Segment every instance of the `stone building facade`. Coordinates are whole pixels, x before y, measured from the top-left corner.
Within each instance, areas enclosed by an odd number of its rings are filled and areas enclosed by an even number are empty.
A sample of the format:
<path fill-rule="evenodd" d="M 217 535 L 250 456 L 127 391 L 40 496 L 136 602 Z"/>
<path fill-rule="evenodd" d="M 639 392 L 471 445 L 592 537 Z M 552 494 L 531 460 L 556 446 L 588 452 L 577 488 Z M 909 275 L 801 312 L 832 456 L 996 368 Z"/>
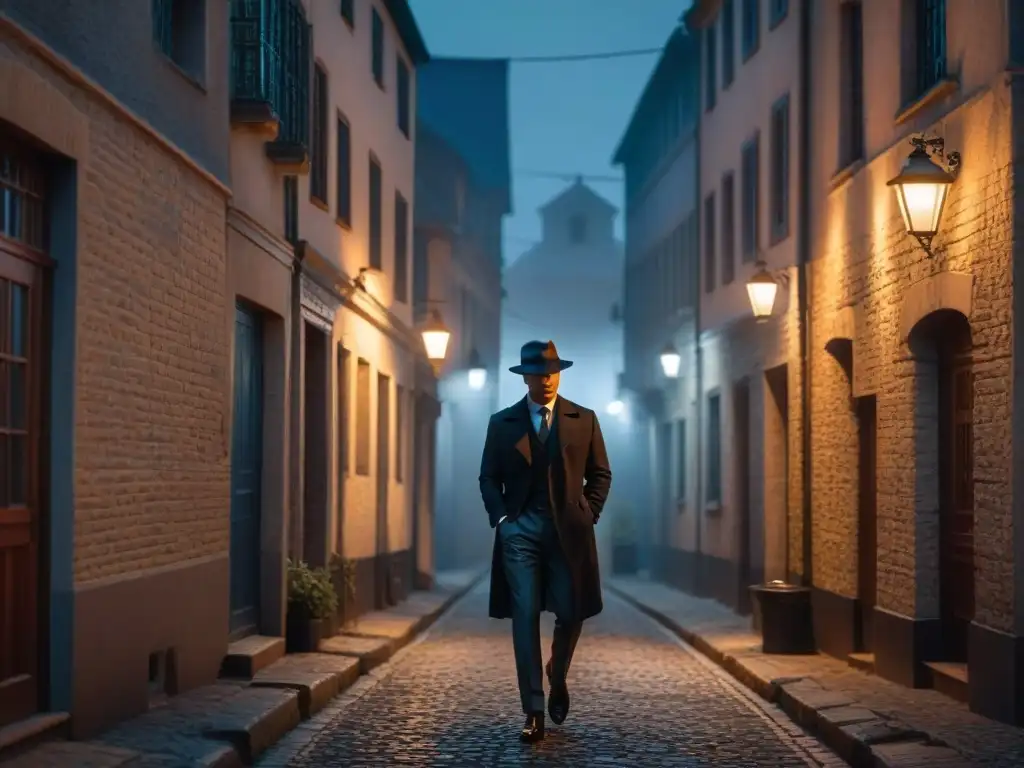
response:
<path fill-rule="evenodd" d="M 641 539 L 651 542 L 650 552 L 641 553 L 638 565 L 648 567 L 657 578 L 688 588 L 692 587 L 692 556 L 683 549 L 683 528 L 695 520 L 696 484 L 694 474 L 698 429 L 696 397 L 697 374 L 696 331 L 699 268 L 698 145 L 700 39 L 679 28 L 672 33 L 638 101 L 613 160 L 625 173 L 625 249 L 623 327 L 623 385 L 636 399 L 634 417 L 639 449 L 647 459 L 650 499 L 638 499 L 637 522 L 646 529 Z M 661 353 L 670 347 L 681 357 L 678 378 L 667 378 L 660 362 Z"/>
<path fill-rule="evenodd" d="M 806 246 L 799 219 L 803 57 L 798 55 L 805 38 L 806 4 L 798 2 L 712 0 L 695 3 L 684 17 L 691 32 L 701 37 L 700 202 L 700 339 L 698 353 L 700 423 L 700 491 L 683 551 L 695 553 L 689 566 L 697 592 L 712 596 L 744 612 L 751 610 L 749 586 L 765 579 L 804 580 L 805 503 L 803 447 L 800 301 L 802 273 L 797 267 Z M 773 274 L 779 289 L 773 313 L 763 324 L 754 320 L 745 283 L 762 267 Z"/>
<path fill-rule="evenodd" d="M 465 468 L 479 466 L 488 417 L 499 408 L 498 394 L 503 261 L 502 230 L 505 215 L 511 211 L 511 184 L 507 61 L 480 59 L 434 59 L 419 71 L 416 171 L 417 200 L 414 241 L 414 307 L 419 320 L 426 320 L 432 311 L 439 311 L 452 334 L 438 389 L 443 409 L 437 424 L 434 518 L 436 566 L 445 570 L 484 566 L 490 559 L 494 536 L 481 506 L 477 474 Z"/>
<path fill-rule="evenodd" d="M 85 735 L 147 708 L 152 695 L 183 690 L 215 679 L 224 651 L 228 627 L 229 337 L 223 320 L 227 274 L 225 209 L 228 193 L 228 78 L 226 58 L 207 54 L 227 45 L 227 4 L 199 4 L 203 14 L 156 20 L 161 4 L 142 3 L 114 15 L 61 8 L 52 3 L 8 2 L 0 18 L 0 190 L 7 214 L 0 226 L 0 335 L 5 339 L 3 452 L 13 465 L 0 499 L 0 601 L 15 614 L 0 633 L 0 727 L 43 712 L 39 727 L 59 725 L 70 715 L 73 735 Z M 167 44 L 171 23 L 178 47 Z"/>
<path fill-rule="evenodd" d="M 822 649 L 840 656 L 861 651 L 878 674 L 908 685 L 937 687 L 968 700 L 973 710 L 1004 720 L 1024 723 L 1022 568 L 1017 520 L 1021 501 L 1015 440 L 1022 401 L 1014 362 L 1019 270 L 1016 261 L 1019 207 L 1020 63 L 1024 54 L 1024 10 L 1015 2 L 974 3 L 967 0 L 904 3 L 867 0 L 820 4 L 812 20 L 813 113 L 811 315 L 813 554 L 817 638 Z M 911 151 L 911 137 L 943 138 L 944 164 L 955 150 L 962 160 L 929 255 L 907 232 L 892 189 L 887 186 Z"/>

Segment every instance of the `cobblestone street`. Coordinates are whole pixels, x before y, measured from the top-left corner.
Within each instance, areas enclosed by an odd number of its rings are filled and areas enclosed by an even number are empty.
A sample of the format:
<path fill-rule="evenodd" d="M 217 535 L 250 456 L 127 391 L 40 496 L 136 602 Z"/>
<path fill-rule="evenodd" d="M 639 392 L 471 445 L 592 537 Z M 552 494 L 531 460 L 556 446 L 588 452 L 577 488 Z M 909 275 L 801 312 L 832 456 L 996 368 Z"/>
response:
<path fill-rule="evenodd" d="M 703 657 L 686 648 L 646 616 L 607 592 L 604 614 L 586 623 L 570 676 L 572 710 L 562 727 L 547 723 L 547 740 L 538 746 L 521 745 L 517 737 L 523 719 L 518 706 L 509 622 L 488 620 L 486 580 L 448 613 L 420 643 L 410 646 L 387 666 L 363 680 L 265 754 L 258 763 L 262 768 L 297 767 L 414 765 L 419 766 L 605 765 L 614 766 L 839 766 L 845 764 L 797 728 L 775 707 L 762 702 Z M 544 617 L 544 644 L 549 644 L 551 618 Z"/>

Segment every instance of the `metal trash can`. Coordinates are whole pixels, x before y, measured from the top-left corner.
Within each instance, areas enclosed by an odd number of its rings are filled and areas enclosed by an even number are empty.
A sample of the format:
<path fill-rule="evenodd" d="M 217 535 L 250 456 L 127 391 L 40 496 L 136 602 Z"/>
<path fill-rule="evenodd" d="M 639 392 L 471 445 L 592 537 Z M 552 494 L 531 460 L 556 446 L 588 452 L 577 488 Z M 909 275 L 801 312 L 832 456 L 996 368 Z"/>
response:
<path fill-rule="evenodd" d="M 808 588 L 776 580 L 768 583 L 750 587 L 759 608 L 762 636 L 763 652 L 769 654 L 810 654 L 816 652 L 814 639 L 811 606 L 811 592 Z"/>

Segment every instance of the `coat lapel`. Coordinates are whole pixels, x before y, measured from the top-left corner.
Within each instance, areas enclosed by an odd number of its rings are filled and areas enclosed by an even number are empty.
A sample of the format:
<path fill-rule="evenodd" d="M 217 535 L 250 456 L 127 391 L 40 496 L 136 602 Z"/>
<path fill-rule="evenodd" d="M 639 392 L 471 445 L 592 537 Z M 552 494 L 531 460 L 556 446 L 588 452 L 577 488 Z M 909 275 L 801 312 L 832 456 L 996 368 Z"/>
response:
<path fill-rule="evenodd" d="M 530 420 L 530 416 L 526 398 L 524 397 L 515 408 L 512 420 L 515 433 L 519 435 L 515 445 L 516 450 L 522 455 L 528 465 L 532 464 L 531 435 L 532 426 Z"/>
<path fill-rule="evenodd" d="M 560 454 L 564 457 L 567 447 L 572 441 L 580 416 L 579 407 L 564 398 L 559 398 L 556 404 L 556 418 L 558 426 L 557 437 L 560 449 Z"/>

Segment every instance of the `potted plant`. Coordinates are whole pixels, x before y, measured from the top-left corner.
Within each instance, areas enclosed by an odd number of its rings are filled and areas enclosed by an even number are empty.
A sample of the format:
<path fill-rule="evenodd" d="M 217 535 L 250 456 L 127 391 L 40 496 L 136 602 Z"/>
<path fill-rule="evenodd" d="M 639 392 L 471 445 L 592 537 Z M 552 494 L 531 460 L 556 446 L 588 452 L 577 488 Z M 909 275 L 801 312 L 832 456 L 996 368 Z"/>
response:
<path fill-rule="evenodd" d="M 613 540 L 612 559 L 612 571 L 616 574 L 636 574 L 638 555 L 637 548 L 635 523 L 631 507 L 625 504 L 615 506 L 612 512 L 612 536 Z"/>
<path fill-rule="evenodd" d="M 345 626 L 350 623 L 355 612 L 356 592 L 356 570 L 355 561 L 336 553 L 331 557 L 330 567 L 332 582 L 338 598 L 338 607 L 336 612 L 337 626 Z"/>
<path fill-rule="evenodd" d="M 337 598 L 329 571 L 324 568 L 311 568 L 303 561 L 288 561 L 288 601 L 286 635 L 286 649 L 288 653 L 315 652 L 323 635 L 323 624 L 337 608 Z"/>

